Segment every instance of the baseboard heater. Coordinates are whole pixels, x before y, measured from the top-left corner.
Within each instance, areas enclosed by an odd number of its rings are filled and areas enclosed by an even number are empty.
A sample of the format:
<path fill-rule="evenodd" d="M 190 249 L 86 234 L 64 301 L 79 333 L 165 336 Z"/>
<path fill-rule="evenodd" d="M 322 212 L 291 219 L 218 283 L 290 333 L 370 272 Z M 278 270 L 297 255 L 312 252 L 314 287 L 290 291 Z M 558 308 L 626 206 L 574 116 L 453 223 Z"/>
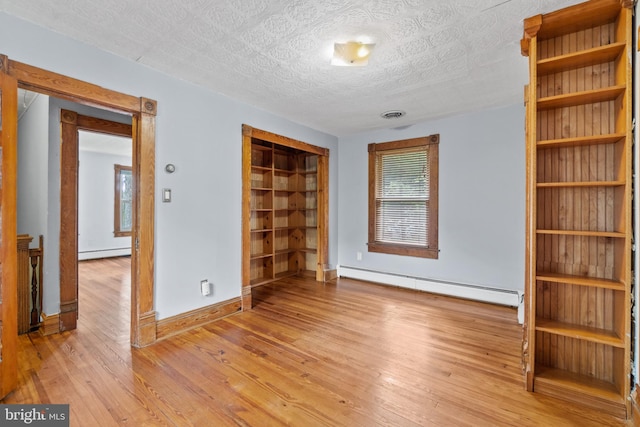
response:
<path fill-rule="evenodd" d="M 347 266 L 338 266 L 338 276 L 413 289 L 445 295 L 515 307 L 519 307 L 521 302 L 521 293 L 515 290 L 510 290 L 471 284 L 430 279 L 393 273 L 383 272 Z"/>
<path fill-rule="evenodd" d="M 78 253 L 78 260 L 84 260 L 104 258 L 123 256 L 131 255 L 131 248 L 129 247 L 127 248 L 122 248 L 106 249 L 86 251 Z"/>

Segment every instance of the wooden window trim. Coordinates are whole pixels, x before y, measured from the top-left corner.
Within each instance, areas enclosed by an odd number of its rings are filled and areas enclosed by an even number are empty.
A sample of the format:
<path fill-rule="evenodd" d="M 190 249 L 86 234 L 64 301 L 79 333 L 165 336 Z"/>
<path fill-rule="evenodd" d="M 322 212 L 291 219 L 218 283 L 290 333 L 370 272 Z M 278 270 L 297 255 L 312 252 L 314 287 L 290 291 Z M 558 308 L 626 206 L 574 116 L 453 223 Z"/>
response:
<path fill-rule="evenodd" d="M 435 259 L 439 256 L 438 241 L 438 159 L 439 133 L 429 136 L 417 138 L 380 143 L 372 143 L 368 145 L 369 161 L 368 175 L 369 181 L 368 242 L 368 251 L 373 252 Z M 376 241 L 376 196 L 375 192 L 376 174 L 375 160 L 376 154 L 382 151 L 389 151 L 424 146 L 429 146 L 429 155 L 428 159 L 430 170 L 429 191 L 430 189 L 428 206 L 429 212 L 429 247 L 388 243 Z"/>
<path fill-rule="evenodd" d="M 114 237 L 131 237 L 133 231 L 123 231 L 120 229 L 121 223 L 120 213 L 121 205 L 120 203 L 121 199 L 120 176 L 123 171 L 128 171 L 132 174 L 132 167 L 123 165 L 115 164 L 114 167 L 115 172 L 114 174 L 115 178 L 114 193 Z"/>

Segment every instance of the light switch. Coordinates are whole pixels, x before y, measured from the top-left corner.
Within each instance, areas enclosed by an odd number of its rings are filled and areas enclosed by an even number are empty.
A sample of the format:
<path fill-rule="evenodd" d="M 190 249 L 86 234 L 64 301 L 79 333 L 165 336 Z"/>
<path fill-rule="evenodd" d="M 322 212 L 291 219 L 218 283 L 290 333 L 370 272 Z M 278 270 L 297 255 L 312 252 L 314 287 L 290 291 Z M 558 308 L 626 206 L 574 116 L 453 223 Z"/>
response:
<path fill-rule="evenodd" d="M 162 201 L 165 202 L 171 202 L 171 189 L 166 188 L 162 190 Z"/>

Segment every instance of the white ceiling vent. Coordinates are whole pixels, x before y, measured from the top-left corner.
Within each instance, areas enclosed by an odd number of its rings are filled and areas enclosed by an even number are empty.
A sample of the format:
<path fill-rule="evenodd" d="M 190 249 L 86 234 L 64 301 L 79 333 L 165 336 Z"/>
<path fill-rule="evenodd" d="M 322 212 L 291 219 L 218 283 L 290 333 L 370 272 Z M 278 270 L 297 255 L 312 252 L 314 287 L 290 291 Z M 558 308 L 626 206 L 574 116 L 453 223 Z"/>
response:
<path fill-rule="evenodd" d="M 380 115 L 382 118 L 389 119 L 397 119 L 402 117 L 406 115 L 406 112 L 401 110 L 391 110 L 385 112 Z"/>

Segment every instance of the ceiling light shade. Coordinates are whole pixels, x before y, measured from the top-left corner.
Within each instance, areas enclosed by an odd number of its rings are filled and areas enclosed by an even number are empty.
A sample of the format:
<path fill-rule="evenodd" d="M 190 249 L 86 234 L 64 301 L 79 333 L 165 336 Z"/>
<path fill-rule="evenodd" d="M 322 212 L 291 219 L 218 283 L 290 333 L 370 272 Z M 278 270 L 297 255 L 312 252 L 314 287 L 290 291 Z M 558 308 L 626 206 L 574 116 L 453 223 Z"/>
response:
<path fill-rule="evenodd" d="M 334 43 L 334 50 L 331 62 L 332 65 L 341 66 L 364 66 L 368 64 L 369 57 L 375 45 L 376 44 L 351 41 L 344 43 Z"/>

